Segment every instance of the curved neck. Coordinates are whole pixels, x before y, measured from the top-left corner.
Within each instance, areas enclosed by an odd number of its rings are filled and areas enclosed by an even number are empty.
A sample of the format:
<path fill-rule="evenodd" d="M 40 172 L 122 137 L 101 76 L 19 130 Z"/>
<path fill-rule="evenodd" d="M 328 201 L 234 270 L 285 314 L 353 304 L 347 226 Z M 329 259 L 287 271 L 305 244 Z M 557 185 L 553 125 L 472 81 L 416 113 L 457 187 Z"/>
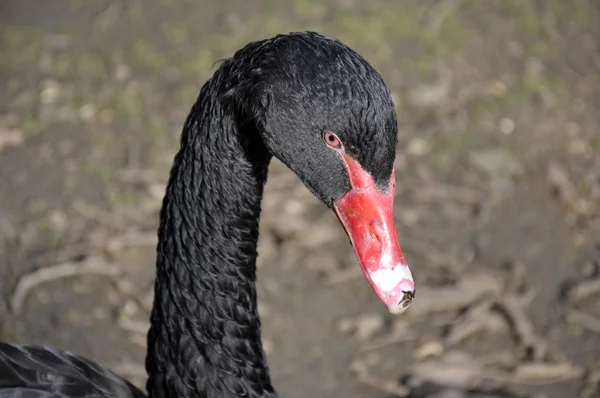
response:
<path fill-rule="evenodd" d="M 267 174 L 269 156 L 253 127 L 238 128 L 234 112 L 228 108 L 221 93 L 228 88 L 223 79 L 216 77 L 206 83 L 184 126 L 179 153 L 175 157 L 161 212 L 157 253 L 157 275 L 146 362 L 149 377 L 147 387 L 150 397 L 274 397 L 265 356 L 261 345 L 260 324 L 256 300 L 255 279 L 260 203 Z"/>

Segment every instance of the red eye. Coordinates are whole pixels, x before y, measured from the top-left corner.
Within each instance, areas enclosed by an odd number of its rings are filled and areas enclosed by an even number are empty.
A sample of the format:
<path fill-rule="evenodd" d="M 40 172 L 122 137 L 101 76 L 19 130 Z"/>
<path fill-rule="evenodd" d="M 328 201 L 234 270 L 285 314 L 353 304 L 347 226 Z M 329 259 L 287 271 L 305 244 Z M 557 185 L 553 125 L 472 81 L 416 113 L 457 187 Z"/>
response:
<path fill-rule="evenodd" d="M 330 147 L 336 149 L 341 149 L 342 147 L 341 141 L 339 139 L 336 135 L 330 132 L 326 132 L 323 134 L 323 138 L 326 144 Z"/>

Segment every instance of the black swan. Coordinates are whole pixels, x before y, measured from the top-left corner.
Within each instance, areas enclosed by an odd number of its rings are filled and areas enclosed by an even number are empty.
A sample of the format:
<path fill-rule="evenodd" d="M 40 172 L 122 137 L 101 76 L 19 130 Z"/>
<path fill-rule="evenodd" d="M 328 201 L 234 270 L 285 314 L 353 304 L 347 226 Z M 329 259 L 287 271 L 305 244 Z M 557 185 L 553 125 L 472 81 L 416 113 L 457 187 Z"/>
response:
<path fill-rule="evenodd" d="M 393 216 L 394 182 L 394 163 L 397 140 L 397 119 L 391 95 L 380 75 L 362 57 L 342 43 L 312 32 L 298 32 L 250 43 L 224 62 L 202 88 L 183 128 L 179 153 L 175 156 L 160 215 L 157 251 L 157 271 L 146 362 L 148 395 L 152 397 L 276 397 L 262 347 L 255 286 L 258 229 L 262 195 L 271 156 L 275 156 L 291 169 L 317 198 L 334 211 L 350 239 L 361 268 L 376 294 L 392 313 L 402 313 L 414 298 L 414 283 L 398 242 Z M 68 352 L 42 346 L 0 343 L 0 397 L 145 397 L 144 393 L 112 372 L 84 358 Z"/>

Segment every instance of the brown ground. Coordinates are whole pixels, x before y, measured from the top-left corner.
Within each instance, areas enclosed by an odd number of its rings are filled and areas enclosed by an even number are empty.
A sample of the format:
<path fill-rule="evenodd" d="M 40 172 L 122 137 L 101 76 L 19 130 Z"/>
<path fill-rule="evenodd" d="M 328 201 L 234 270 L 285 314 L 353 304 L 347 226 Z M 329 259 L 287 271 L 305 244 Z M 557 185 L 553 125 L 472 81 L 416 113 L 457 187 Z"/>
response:
<path fill-rule="evenodd" d="M 396 94 L 401 131 L 397 163 L 398 189 L 395 212 L 402 245 L 419 285 L 415 305 L 405 316 L 389 316 L 361 276 L 346 237 L 334 217 L 280 164 L 274 163 L 264 205 L 260 251 L 259 289 L 265 343 L 277 389 L 285 397 L 459 397 L 468 388 L 506 388 L 516 395 L 555 398 L 600 396 L 600 308 L 598 304 L 600 255 L 600 118 L 600 4 L 595 0 L 495 0 L 359 1 L 271 0 L 171 1 L 111 0 L 0 0 L 0 296 L 0 339 L 50 344 L 90 356 L 138 383 L 143 382 L 144 337 L 152 278 L 157 212 L 182 123 L 203 82 L 214 72 L 213 63 L 251 40 L 293 30 L 317 30 L 351 44 L 377 67 Z"/>

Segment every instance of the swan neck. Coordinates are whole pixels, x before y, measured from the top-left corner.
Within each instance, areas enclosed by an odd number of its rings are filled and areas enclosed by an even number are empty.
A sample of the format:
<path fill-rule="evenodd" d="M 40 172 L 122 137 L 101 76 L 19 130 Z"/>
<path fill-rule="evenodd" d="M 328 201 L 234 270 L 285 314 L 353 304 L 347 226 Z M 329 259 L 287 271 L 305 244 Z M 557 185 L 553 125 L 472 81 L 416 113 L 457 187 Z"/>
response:
<path fill-rule="evenodd" d="M 240 127 L 232 108 L 223 98 L 222 92 L 230 87 L 223 74 L 218 73 L 204 85 L 183 129 L 180 148 L 174 160 L 161 211 L 157 251 L 157 275 L 146 363 L 149 376 L 147 387 L 150 397 L 223 397 L 227 396 L 274 397 L 265 355 L 261 344 L 260 321 L 257 309 L 255 281 L 260 204 L 267 175 L 269 156 L 253 126 Z"/>

